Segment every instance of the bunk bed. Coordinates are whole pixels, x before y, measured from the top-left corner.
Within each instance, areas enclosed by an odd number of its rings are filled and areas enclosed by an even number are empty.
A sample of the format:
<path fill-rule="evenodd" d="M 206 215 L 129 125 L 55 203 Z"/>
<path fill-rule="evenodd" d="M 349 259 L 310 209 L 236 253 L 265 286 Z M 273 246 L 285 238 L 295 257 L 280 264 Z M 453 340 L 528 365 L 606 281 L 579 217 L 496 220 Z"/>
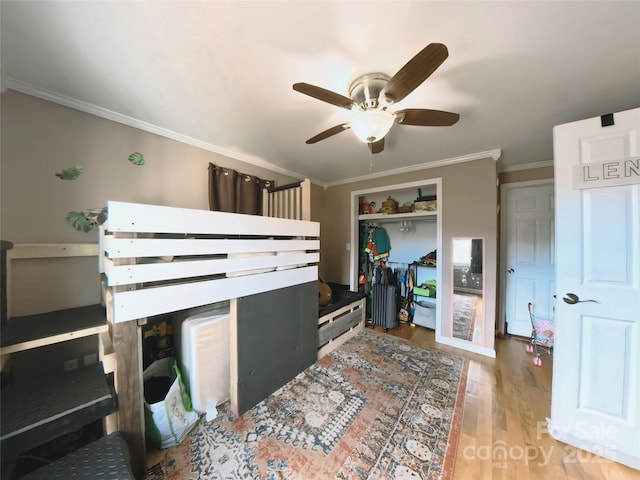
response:
<path fill-rule="evenodd" d="M 223 301 L 230 303 L 230 339 L 231 407 L 236 414 L 246 411 L 310 365 L 364 328 L 365 318 L 364 298 L 351 292 L 336 291 L 333 304 L 318 310 L 318 269 L 320 241 L 320 223 L 310 221 L 310 182 L 306 180 L 267 191 L 263 199 L 264 215 L 259 216 L 112 201 L 107 204 L 107 220 L 100 228 L 98 248 L 80 248 L 81 255 L 98 253 L 107 323 L 99 328 L 100 358 L 106 373 L 113 373 L 118 410 L 105 419 L 105 433 L 119 432 L 128 443 L 133 463 L 144 462 L 144 413 L 142 329 L 148 318 Z M 17 245 L 15 252 L 25 251 L 24 246 Z M 134 471 L 140 471 L 141 465 L 134 465 Z"/>
<path fill-rule="evenodd" d="M 144 444 L 144 429 L 141 327 L 147 318 L 223 301 L 230 301 L 230 387 L 232 408 L 237 414 L 247 410 L 313 363 L 317 357 L 317 288 L 320 236 L 319 223 L 303 220 L 110 201 L 107 205 L 107 221 L 100 227 L 99 254 L 107 316 L 112 335 L 112 345 L 116 356 L 115 383 L 119 406 L 116 418 L 108 429 L 121 431 L 129 441 Z M 297 186 L 296 205 L 307 204 L 304 213 L 300 207 L 296 215 L 310 218 L 308 203 L 308 183 L 305 194 L 304 184 Z M 270 197 L 264 204 L 271 215 L 276 215 L 286 202 L 274 202 Z"/>
<path fill-rule="evenodd" d="M 330 308 L 318 314 L 318 273 L 320 224 L 310 221 L 310 182 L 306 181 L 275 188 L 266 193 L 263 202 L 265 215 L 258 216 L 109 201 L 107 219 L 100 232 L 100 255 L 108 317 L 113 335 L 113 345 L 118 361 L 115 380 L 119 403 L 117 430 L 143 435 L 140 325 L 149 317 L 228 300 L 230 304 L 230 381 L 231 408 L 237 415 L 249 409 L 327 353 L 364 328 L 365 312 L 362 298 L 345 295 Z"/>

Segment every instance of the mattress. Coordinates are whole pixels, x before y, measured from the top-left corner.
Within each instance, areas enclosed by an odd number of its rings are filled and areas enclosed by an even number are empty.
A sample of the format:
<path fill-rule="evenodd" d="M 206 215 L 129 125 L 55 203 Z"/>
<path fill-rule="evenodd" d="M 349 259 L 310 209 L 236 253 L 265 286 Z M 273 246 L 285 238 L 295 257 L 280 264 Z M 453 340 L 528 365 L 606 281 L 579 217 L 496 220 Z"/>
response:
<path fill-rule="evenodd" d="M 218 303 L 179 312 L 174 316 L 174 332 L 176 336 L 175 343 L 179 362 L 185 383 L 189 390 L 194 410 L 198 412 L 207 414 L 207 419 L 215 418 L 216 406 L 230 399 L 229 326 L 230 321 L 229 302 Z"/>

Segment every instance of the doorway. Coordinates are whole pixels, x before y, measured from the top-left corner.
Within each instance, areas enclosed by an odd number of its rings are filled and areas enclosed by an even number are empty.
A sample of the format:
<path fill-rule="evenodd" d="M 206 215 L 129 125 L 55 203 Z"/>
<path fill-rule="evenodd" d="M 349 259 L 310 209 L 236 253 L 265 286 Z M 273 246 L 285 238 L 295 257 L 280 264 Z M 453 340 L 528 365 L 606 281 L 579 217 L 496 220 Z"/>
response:
<path fill-rule="evenodd" d="M 555 275 L 554 188 L 553 178 L 533 181 L 501 185 L 501 207 L 500 278 L 501 282 L 500 321 L 497 330 L 513 335 L 528 337 L 531 333 L 531 324 L 527 306 L 532 301 L 538 316 L 553 319 L 555 306 Z"/>

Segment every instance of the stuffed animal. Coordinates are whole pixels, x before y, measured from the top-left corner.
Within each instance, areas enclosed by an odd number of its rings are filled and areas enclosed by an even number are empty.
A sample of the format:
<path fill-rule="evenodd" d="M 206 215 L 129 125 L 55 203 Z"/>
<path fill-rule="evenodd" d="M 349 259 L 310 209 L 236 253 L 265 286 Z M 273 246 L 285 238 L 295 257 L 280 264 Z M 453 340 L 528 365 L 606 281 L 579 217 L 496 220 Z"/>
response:
<path fill-rule="evenodd" d="M 319 303 L 319 307 L 325 307 L 332 303 L 332 292 L 330 286 L 322 281 L 318 281 L 319 293 L 319 297 L 318 301 Z"/>

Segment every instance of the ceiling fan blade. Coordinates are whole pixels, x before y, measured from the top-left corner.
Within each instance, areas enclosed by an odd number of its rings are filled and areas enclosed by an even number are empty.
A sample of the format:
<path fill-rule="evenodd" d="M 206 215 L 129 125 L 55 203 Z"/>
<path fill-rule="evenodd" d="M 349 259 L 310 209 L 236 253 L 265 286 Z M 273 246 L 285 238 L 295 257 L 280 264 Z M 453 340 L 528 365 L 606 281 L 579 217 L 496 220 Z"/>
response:
<path fill-rule="evenodd" d="M 326 130 L 309 139 L 304 143 L 308 144 L 312 144 L 325 139 L 346 130 L 350 128 L 350 124 L 346 123 L 345 124 L 337 125 Z"/>
<path fill-rule="evenodd" d="M 377 141 L 378 142 L 368 143 L 369 148 L 372 154 L 376 154 L 382 152 L 384 149 L 384 136 L 383 138 Z"/>
<path fill-rule="evenodd" d="M 425 109 L 406 109 L 395 112 L 399 124 L 405 125 L 428 126 L 450 126 L 456 123 L 459 119 L 459 114 L 445 111 Z"/>
<path fill-rule="evenodd" d="M 295 83 L 292 88 L 299 92 L 310 96 L 317 99 L 337 106 L 343 108 L 351 108 L 354 104 L 353 100 L 347 97 L 323 88 L 305 83 Z"/>
<path fill-rule="evenodd" d="M 381 92 L 381 98 L 385 96 L 398 103 L 429 77 L 444 61 L 448 56 L 448 49 L 444 44 L 436 43 L 431 43 L 416 55 L 399 70 L 389 81 Z"/>

